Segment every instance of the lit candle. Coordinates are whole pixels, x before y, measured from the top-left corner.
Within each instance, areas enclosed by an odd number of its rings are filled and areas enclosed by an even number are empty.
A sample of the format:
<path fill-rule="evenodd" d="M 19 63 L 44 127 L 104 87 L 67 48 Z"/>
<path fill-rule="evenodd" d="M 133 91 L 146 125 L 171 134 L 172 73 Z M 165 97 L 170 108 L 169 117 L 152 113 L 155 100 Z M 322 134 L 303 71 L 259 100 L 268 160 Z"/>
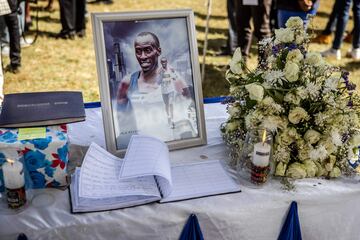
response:
<path fill-rule="evenodd" d="M 271 147 L 268 143 L 263 143 L 259 142 L 261 143 L 257 143 L 254 145 L 253 158 L 253 164 L 260 167 L 265 167 L 269 165 L 269 163 Z"/>
<path fill-rule="evenodd" d="M 261 142 L 254 144 L 254 148 L 252 160 L 251 175 L 251 181 L 256 184 L 262 184 L 266 182 L 269 169 L 270 157 L 271 145 L 265 142 L 266 138 L 266 129 L 265 131 L 264 129 L 262 138 L 262 142 Z"/>
<path fill-rule="evenodd" d="M 24 205 L 26 201 L 25 189 L 25 185 L 24 170 L 23 165 L 20 161 L 16 161 L 10 160 L 8 159 L 3 165 L 2 167 L 4 179 L 4 184 L 6 189 L 6 193 L 9 207 L 12 208 L 18 208 Z"/>
<path fill-rule="evenodd" d="M 256 143 L 254 146 L 253 157 L 252 161 L 255 166 L 264 167 L 268 166 L 269 164 L 270 155 L 271 147 L 268 143 L 265 142 L 266 138 L 266 130 L 263 131 L 262 142 Z"/>

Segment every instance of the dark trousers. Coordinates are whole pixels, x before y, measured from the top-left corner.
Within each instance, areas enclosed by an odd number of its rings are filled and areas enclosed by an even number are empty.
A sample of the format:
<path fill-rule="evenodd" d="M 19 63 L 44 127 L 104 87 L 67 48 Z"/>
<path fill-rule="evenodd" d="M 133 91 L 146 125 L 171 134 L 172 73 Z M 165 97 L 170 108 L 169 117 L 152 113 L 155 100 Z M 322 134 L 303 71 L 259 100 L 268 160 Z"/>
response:
<path fill-rule="evenodd" d="M 227 43 L 227 51 L 228 49 L 229 53 L 233 53 L 238 45 L 237 42 L 238 41 L 236 25 L 236 17 L 235 4 L 234 0 L 227 0 L 227 10 L 229 26 L 228 36 Z"/>
<path fill-rule="evenodd" d="M 359 48 L 360 46 L 360 0 L 342 0 L 339 9 L 338 17 L 336 26 L 335 37 L 334 39 L 332 48 L 335 49 L 340 49 L 342 42 L 343 37 L 349 17 L 349 12 L 351 5 L 352 1 L 353 3 L 354 26 L 353 35 L 353 48 Z"/>
<path fill-rule="evenodd" d="M 85 29 L 86 24 L 85 19 L 85 14 L 86 0 L 76 0 L 76 17 L 75 22 L 76 20 L 75 26 L 75 30 L 78 32 Z"/>
<path fill-rule="evenodd" d="M 241 1 L 235 1 L 236 9 L 237 32 L 238 36 L 238 44 L 241 49 L 242 53 L 245 58 L 249 55 L 251 44 L 253 32 L 256 37 L 259 41 L 266 37 L 271 36 L 270 23 L 271 0 L 260 0 L 258 6 L 253 6 L 243 5 Z M 254 31 L 252 31 L 251 26 L 251 19 L 253 19 Z M 260 60 L 263 57 L 261 52 L 259 52 L 259 56 Z"/>
<path fill-rule="evenodd" d="M 59 1 L 60 5 L 60 18 L 62 26 L 62 31 L 66 33 L 68 32 L 72 32 L 76 31 L 77 32 L 85 29 L 85 8 L 86 0 L 61 0 Z"/>
<path fill-rule="evenodd" d="M 14 67 L 21 66 L 21 53 L 19 24 L 18 21 L 18 14 L 16 10 L 15 12 L 9 13 L 11 14 L 4 15 L 4 19 L 9 32 L 10 52 L 10 65 Z"/>
<path fill-rule="evenodd" d="M 330 35 L 333 31 L 335 31 L 336 24 L 338 16 L 339 10 L 341 7 L 342 1 L 344 0 L 336 0 L 333 6 L 332 11 L 328 19 L 327 25 L 326 26 L 322 33 L 322 34 L 326 35 Z"/>
<path fill-rule="evenodd" d="M 76 1 L 78 0 L 59 0 L 60 10 L 60 19 L 62 27 L 62 32 L 64 32 L 66 33 L 75 31 L 75 27 Z"/>

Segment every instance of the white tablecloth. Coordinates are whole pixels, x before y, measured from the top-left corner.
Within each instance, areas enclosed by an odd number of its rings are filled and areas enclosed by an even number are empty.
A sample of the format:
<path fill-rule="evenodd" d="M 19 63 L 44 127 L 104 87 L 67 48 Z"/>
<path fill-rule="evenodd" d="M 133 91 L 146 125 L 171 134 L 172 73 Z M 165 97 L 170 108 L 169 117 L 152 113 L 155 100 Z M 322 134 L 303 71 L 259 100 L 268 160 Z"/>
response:
<path fill-rule="evenodd" d="M 20 232 L 24 233 L 31 239 L 162 239 L 177 239 L 190 213 L 196 213 L 205 239 L 276 239 L 286 216 L 290 204 L 292 200 L 298 201 L 299 215 L 303 239 L 325 239 L 329 240 L 350 239 L 360 239 L 360 185 L 358 179 L 342 179 L 329 181 L 321 179 L 304 179 L 296 182 L 296 190 L 291 192 L 282 190 L 282 186 L 277 180 L 271 180 L 267 185 L 260 189 L 255 189 L 242 186 L 242 193 L 222 195 L 164 204 L 155 203 L 126 209 L 82 214 L 71 214 L 67 191 L 62 191 L 53 189 L 39 190 L 34 191 L 34 202 L 21 213 L 10 215 L 4 212 L 0 212 L 0 239 L 15 239 Z M 219 133 L 218 126 L 226 119 L 225 106 L 218 104 L 206 104 L 205 109 L 208 139 L 208 145 L 200 147 L 176 151 L 170 154 L 171 161 L 175 163 L 179 162 L 203 160 L 205 158 L 226 160 L 227 156 L 226 150 Z M 104 147 L 104 135 L 101 120 L 101 114 L 99 109 L 87 109 L 87 121 L 71 125 L 69 133 L 73 145 L 72 160 L 78 160 L 85 150 L 77 145 L 87 145 L 93 140 Z M 35 201 L 40 193 L 50 194 L 56 199 L 52 205 L 37 206 Z"/>

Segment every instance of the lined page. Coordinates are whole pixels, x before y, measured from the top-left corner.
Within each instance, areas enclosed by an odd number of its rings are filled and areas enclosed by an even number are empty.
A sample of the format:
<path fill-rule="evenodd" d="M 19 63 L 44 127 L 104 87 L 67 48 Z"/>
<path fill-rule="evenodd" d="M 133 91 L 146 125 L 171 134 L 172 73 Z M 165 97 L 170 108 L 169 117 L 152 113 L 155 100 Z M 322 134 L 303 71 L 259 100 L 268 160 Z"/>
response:
<path fill-rule="evenodd" d="M 169 196 L 162 199 L 161 202 L 167 202 L 187 199 L 200 197 L 213 195 L 225 193 L 236 192 L 240 191 L 239 185 L 228 175 L 226 171 L 218 160 L 213 161 L 206 161 L 197 163 L 180 165 L 171 168 L 173 184 L 172 192 Z"/>
<path fill-rule="evenodd" d="M 139 195 L 154 195 L 159 196 L 159 192 L 157 185 L 153 176 L 141 177 L 123 180 L 118 179 L 120 168 L 123 162 L 122 160 L 114 156 L 94 143 L 92 143 L 89 148 L 86 154 L 81 168 L 79 180 L 79 197 L 94 198 L 103 198 L 120 196 Z"/>
<path fill-rule="evenodd" d="M 151 137 L 138 135 L 134 135 L 131 139 L 125 156 L 124 161 L 119 174 L 120 179 L 125 179 L 142 176 L 157 176 L 163 178 L 161 181 L 163 184 L 168 186 L 163 188 L 170 190 L 172 185 L 170 165 L 169 158 L 169 153 L 167 145 L 163 142 L 155 138 Z"/>

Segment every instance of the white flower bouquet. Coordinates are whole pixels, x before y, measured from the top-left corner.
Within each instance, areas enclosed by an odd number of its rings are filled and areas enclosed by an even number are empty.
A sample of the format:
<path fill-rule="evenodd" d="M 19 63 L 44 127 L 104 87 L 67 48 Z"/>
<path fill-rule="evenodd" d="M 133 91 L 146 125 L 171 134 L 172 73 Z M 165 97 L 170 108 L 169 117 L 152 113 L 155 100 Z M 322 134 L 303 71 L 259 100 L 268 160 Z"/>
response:
<path fill-rule="evenodd" d="M 274 133 L 273 159 L 275 168 L 274 175 L 295 179 L 309 177 L 322 177 L 331 178 L 338 177 L 342 174 L 350 175 L 356 172 L 351 166 L 352 162 L 358 159 L 358 147 L 360 143 L 360 131 L 359 114 L 360 98 L 354 91 L 356 86 L 349 81 L 349 73 L 327 64 L 319 53 L 308 52 L 309 37 L 304 30 L 302 20 L 296 16 L 288 20 L 285 29 L 279 29 L 275 31 L 275 36 L 264 40 L 259 43 L 260 48 L 268 57 L 260 62 L 257 70 L 251 71 L 243 65 L 240 49 L 236 50 L 230 64 L 230 68 L 226 73 L 226 78 L 230 84 L 230 97 L 227 102 L 229 118 L 221 127 L 224 140 L 231 148 L 232 164 L 235 164 L 241 151 L 246 132 L 251 129 L 258 128 L 268 129 Z"/>

